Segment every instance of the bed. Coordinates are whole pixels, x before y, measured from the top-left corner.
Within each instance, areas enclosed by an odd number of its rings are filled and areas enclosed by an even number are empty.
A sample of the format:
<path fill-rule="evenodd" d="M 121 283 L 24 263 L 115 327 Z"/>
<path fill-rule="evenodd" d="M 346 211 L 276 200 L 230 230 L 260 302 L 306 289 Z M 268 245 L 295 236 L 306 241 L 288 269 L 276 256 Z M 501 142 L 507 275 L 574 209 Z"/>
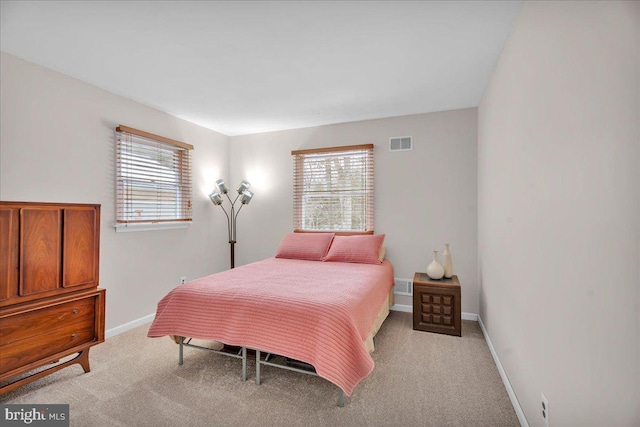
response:
<path fill-rule="evenodd" d="M 389 260 L 380 261 L 378 253 L 385 235 L 340 237 L 324 236 L 284 238 L 275 258 L 271 258 L 195 280 L 175 288 L 159 302 L 155 318 L 148 332 L 148 337 L 180 336 L 180 355 L 186 338 L 217 341 L 242 348 L 242 353 L 236 356 L 243 359 L 243 379 L 246 378 L 246 349 L 256 350 L 256 383 L 260 382 L 260 365 L 269 365 L 268 359 L 262 360 L 261 353 L 274 354 L 311 365 L 317 374 L 340 388 L 339 405 L 343 393 L 350 396 L 357 384 L 371 373 L 375 364 L 369 352 L 373 350 L 373 337 L 386 317 L 392 304 L 393 268 Z M 362 244 L 371 241 L 376 236 L 376 244 Z M 323 245 L 316 244 L 324 238 Z M 363 251 L 370 253 L 363 257 Z M 375 252 L 375 257 L 367 256 Z"/>

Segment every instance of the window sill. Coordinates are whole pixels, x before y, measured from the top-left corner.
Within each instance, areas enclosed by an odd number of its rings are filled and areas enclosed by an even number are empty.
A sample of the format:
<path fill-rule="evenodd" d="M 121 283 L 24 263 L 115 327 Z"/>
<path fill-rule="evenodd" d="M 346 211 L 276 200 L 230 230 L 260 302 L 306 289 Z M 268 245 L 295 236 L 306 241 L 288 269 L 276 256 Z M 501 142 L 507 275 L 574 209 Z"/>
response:
<path fill-rule="evenodd" d="M 113 225 L 116 232 L 127 232 L 148 231 L 157 230 L 176 229 L 180 229 L 189 228 L 192 222 L 183 221 L 178 222 L 149 223 L 118 223 Z"/>
<path fill-rule="evenodd" d="M 364 235 L 374 235 L 374 230 L 361 231 L 349 230 L 318 230 L 298 229 L 294 229 L 294 233 L 333 233 L 336 235 L 341 236 Z"/>

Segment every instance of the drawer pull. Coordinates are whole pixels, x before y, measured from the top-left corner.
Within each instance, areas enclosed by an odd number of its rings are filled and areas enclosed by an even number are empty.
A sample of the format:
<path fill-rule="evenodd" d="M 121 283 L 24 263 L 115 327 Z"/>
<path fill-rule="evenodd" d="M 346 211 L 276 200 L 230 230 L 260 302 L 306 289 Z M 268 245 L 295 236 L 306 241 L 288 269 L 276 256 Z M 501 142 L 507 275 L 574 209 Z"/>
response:
<path fill-rule="evenodd" d="M 74 309 L 72 312 L 72 314 L 78 314 L 79 312 L 79 310 L 78 309 Z"/>
<path fill-rule="evenodd" d="M 76 335 L 75 333 L 70 336 L 75 339 L 77 337 L 77 333 Z"/>

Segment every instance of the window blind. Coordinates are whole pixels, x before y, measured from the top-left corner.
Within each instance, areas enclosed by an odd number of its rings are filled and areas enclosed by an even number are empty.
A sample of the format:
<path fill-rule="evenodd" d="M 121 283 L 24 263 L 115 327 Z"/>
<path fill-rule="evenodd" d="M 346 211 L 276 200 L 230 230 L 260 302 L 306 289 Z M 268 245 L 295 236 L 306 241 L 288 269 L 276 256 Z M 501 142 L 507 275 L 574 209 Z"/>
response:
<path fill-rule="evenodd" d="M 194 146 L 121 125 L 116 128 L 116 223 L 154 223 L 176 221 L 192 221 L 192 191 L 191 152 Z"/>
<path fill-rule="evenodd" d="M 294 175 L 294 230 L 307 231 L 324 231 L 373 232 L 374 210 L 374 177 L 373 144 L 292 151 Z"/>

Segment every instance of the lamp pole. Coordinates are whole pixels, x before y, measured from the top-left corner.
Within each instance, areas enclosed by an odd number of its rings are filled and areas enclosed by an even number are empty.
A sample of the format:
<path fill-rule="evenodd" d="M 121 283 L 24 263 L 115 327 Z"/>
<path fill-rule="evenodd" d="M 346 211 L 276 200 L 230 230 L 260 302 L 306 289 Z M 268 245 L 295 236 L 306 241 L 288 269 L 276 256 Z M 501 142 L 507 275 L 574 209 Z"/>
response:
<path fill-rule="evenodd" d="M 223 179 L 219 179 L 216 183 L 217 191 L 212 192 L 209 196 L 214 205 L 217 205 L 221 207 L 227 218 L 228 232 L 228 238 L 230 246 L 230 267 L 232 270 L 235 266 L 235 249 L 237 230 L 236 224 L 238 215 L 244 205 L 248 204 L 252 198 L 254 194 L 248 190 L 250 186 L 250 182 L 243 180 L 237 189 L 237 195 L 233 201 L 231 199 L 228 193 L 228 189 Z M 230 204 L 230 212 L 227 211 L 222 204 L 223 202 L 222 193 L 226 196 Z M 235 206 L 240 198 L 241 206 L 236 211 Z"/>
<path fill-rule="evenodd" d="M 220 205 L 224 212 L 227 217 L 228 227 L 228 233 L 230 248 L 230 267 L 232 270 L 235 266 L 235 249 L 237 230 L 236 224 L 237 222 L 237 217 L 244 204 L 245 203 L 241 204 L 236 213 L 235 205 L 240 195 L 236 196 L 235 200 L 231 201 L 231 200 L 227 192 L 226 195 L 231 205 L 230 210 L 230 216 L 227 212 L 222 204 Z"/>

